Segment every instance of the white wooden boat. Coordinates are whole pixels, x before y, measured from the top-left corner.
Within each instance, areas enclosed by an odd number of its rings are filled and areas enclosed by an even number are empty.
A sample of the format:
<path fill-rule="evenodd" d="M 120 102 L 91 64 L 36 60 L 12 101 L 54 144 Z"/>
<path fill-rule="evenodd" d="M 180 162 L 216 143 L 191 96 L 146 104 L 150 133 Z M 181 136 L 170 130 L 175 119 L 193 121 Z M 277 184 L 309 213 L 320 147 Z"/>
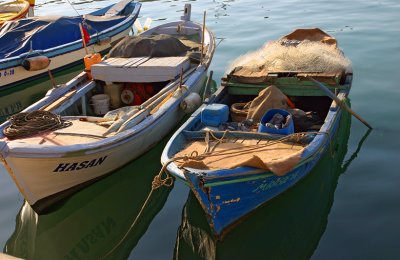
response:
<path fill-rule="evenodd" d="M 10 120 L 0 126 L 1 133 L 0 152 L 2 161 L 21 192 L 29 204 L 38 211 L 62 193 L 92 181 L 120 167 L 144 153 L 166 136 L 186 114 L 181 105 L 194 92 L 199 92 L 204 84 L 208 68 L 213 56 L 215 45 L 213 34 L 205 27 L 204 32 L 201 25 L 190 21 L 190 5 L 187 5 L 181 20 L 164 24 L 144 32 L 142 36 L 165 34 L 178 37 L 197 39 L 198 49 L 203 49 L 202 61 L 179 57 L 153 58 L 149 57 L 129 58 L 110 58 L 92 67 L 92 77 L 100 79 L 118 81 L 111 72 L 124 73 L 120 71 L 126 69 L 125 73 L 133 75 L 139 70 L 155 77 L 157 73 L 165 76 L 151 83 L 160 88 L 150 98 L 135 109 L 131 110 L 130 121 L 123 117 L 120 121 L 126 122 L 118 132 L 110 133 L 109 128 L 99 125 L 111 119 L 92 116 L 89 98 L 93 93 L 102 93 L 106 83 L 102 80 L 89 80 L 87 73 L 83 72 L 64 85 L 50 90 L 45 97 L 23 111 L 26 112 L 47 110 L 59 115 L 63 115 L 62 119 L 73 123 L 70 127 L 43 133 L 36 136 L 11 140 L 2 133 L 10 124 Z M 124 82 L 148 82 L 151 78 L 139 75 L 124 79 Z M 163 73 L 165 67 L 170 67 L 168 72 L 180 70 L 175 74 Z M 136 62 L 136 66 L 128 67 Z M 196 43 L 196 40 L 186 42 Z"/>
<path fill-rule="evenodd" d="M 32 1 L 18 0 L 16 1 L 0 4 L 0 27 L 7 21 L 19 19 L 24 17 L 27 15 L 31 5 L 32 5 L 32 10 L 35 3 L 35 1 Z"/>

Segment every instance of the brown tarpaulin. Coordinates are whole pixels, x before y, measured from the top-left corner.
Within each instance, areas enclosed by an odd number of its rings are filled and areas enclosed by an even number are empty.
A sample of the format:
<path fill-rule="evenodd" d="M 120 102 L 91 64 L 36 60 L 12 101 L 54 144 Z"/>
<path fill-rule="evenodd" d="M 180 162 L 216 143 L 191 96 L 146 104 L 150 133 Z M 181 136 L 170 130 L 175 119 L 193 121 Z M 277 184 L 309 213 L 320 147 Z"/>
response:
<path fill-rule="evenodd" d="M 273 108 L 276 109 L 287 109 L 289 108 L 287 104 L 287 99 L 286 95 L 275 86 L 274 85 L 268 87 L 261 91 L 257 97 L 246 105 L 243 109 L 248 110 L 247 119 L 253 119 L 254 122 L 259 122 L 263 116 L 268 110 Z"/>
<path fill-rule="evenodd" d="M 237 167 L 248 166 L 267 170 L 273 172 L 275 175 L 282 176 L 289 172 L 300 160 L 304 147 L 299 144 L 286 143 L 280 142 L 281 143 L 267 144 L 268 141 L 250 140 L 245 140 L 242 142 L 235 142 L 217 143 L 216 141 L 210 142 L 210 147 L 215 147 L 213 151 L 202 158 L 198 159 L 181 160 L 175 161 L 179 167 L 188 167 L 198 169 L 216 170 L 219 169 L 232 169 Z M 179 157 L 189 155 L 196 151 L 201 156 L 206 148 L 206 143 L 202 141 L 194 141 L 188 145 L 185 149 L 176 154 L 175 157 Z"/>
<path fill-rule="evenodd" d="M 333 47 L 337 48 L 337 43 L 336 39 L 326 33 L 320 29 L 318 28 L 315 28 L 311 29 L 297 29 L 289 34 L 285 36 L 284 36 L 279 40 L 295 40 L 302 41 L 306 40 L 313 41 L 318 41 L 322 43 L 324 43 L 328 45 L 332 45 Z"/>

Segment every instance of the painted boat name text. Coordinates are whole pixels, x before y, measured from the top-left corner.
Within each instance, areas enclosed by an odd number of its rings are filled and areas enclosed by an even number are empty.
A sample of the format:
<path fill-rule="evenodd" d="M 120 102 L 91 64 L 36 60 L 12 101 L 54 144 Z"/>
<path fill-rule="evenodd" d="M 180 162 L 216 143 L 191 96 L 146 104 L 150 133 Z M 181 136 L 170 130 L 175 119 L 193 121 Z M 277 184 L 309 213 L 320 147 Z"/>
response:
<path fill-rule="evenodd" d="M 104 156 L 90 161 L 77 162 L 71 163 L 61 163 L 57 166 L 53 172 L 59 172 L 74 171 L 89 168 L 101 165 L 105 160 L 107 157 L 108 156 Z"/>
<path fill-rule="evenodd" d="M 275 187 L 280 186 L 285 184 L 289 181 L 292 181 L 298 178 L 298 173 L 295 173 L 293 174 L 281 177 L 279 177 L 275 180 L 271 181 L 265 181 L 252 191 L 254 193 L 256 193 L 269 190 Z"/>

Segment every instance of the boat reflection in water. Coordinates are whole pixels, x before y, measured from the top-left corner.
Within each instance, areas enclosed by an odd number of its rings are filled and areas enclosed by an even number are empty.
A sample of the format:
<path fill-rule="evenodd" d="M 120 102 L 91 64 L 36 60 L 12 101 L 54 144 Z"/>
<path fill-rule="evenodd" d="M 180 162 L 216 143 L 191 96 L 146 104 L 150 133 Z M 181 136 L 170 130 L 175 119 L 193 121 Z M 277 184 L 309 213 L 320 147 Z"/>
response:
<path fill-rule="evenodd" d="M 104 258 L 115 259 L 126 259 L 147 229 L 153 219 L 162 208 L 170 192 L 171 188 L 162 187 L 154 191 L 150 199 L 144 208 L 133 228 L 129 229 L 138 215 L 151 189 L 151 184 L 154 177 L 159 171 L 161 167 L 159 160 L 161 152 L 166 142 L 162 142 L 143 156 L 98 182 L 84 189 L 72 196 L 62 203 L 58 203 L 52 208 L 50 213 L 43 215 L 37 215 L 28 203 L 24 204 L 16 218 L 16 227 L 14 232 L 7 242 L 4 249 L 5 253 L 28 259 L 96 259 Z"/>
<path fill-rule="evenodd" d="M 175 259 L 244 259 L 249 257 L 253 259 L 309 259 L 313 253 L 326 227 L 328 215 L 333 202 L 334 194 L 340 174 L 347 168 L 348 163 L 344 163 L 350 130 L 351 119 L 348 113 L 344 113 L 341 120 L 339 131 L 332 143 L 330 151 L 324 156 L 309 175 L 291 189 L 272 200 L 230 231 L 224 238 L 222 242 L 214 239 L 203 210 L 192 192 L 190 193 L 182 214 L 182 222 L 178 232 L 175 248 Z"/>
<path fill-rule="evenodd" d="M 52 87 L 52 83 L 49 79 L 47 81 L 42 78 L 34 80 L 28 83 L 22 84 L 15 87 L 5 90 L 0 91 L 0 124 L 7 120 L 8 117 L 21 111 L 32 104 L 44 97 L 46 93 Z M 53 74 L 55 84 L 61 84 L 66 82 L 77 75 L 83 70 L 84 66 L 82 65 L 77 65 L 70 68 L 61 71 L 55 72 Z"/>

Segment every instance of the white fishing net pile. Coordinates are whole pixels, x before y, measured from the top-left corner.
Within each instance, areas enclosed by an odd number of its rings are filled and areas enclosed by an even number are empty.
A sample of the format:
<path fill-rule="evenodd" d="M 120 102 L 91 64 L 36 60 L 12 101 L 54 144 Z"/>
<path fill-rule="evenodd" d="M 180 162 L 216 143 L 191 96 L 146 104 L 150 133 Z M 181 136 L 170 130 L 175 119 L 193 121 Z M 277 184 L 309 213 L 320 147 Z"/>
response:
<path fill-rule="evenodd" d="M 241 56 L 232 62 L 228 69 L 228 73 L 232 71 L 235 67 L 241 66 L 255 69 L 264 66 L 271 72 L 293 71 L 310 72 L 338 72 L 342 71 L 349 72 L 351 71 L 351 61 L 345 57 L 340 50 L 329 45 L 318 42 L 305 41 L 301 42 L 296 46 L 292 45 L 282 45 L 280 41 L 273 41 L 266 44 L 258 50 Z"/>

